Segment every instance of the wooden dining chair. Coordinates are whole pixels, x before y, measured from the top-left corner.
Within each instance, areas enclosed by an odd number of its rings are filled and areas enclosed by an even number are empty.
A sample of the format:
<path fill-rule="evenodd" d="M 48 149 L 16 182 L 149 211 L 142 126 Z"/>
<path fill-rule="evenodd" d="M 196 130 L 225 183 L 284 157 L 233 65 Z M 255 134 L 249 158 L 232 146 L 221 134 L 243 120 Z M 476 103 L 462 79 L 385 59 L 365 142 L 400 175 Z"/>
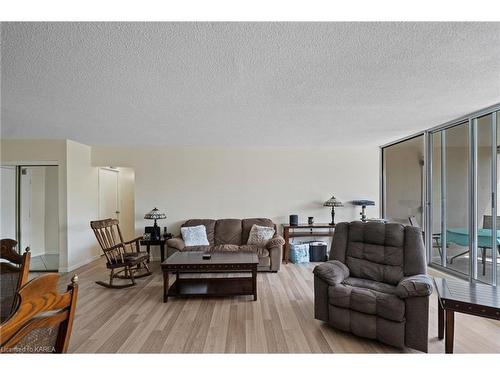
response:
<path fill-rule="evenodd" d="M 18 293 L 18 306 L 9 319 L 0 325 L 0 353 L 67 353 L 74 318 L 78 292 L 77 275 L 73 276 L 71 283 L 67 288 L 67 292 L 62 294 L 58 293 L 57 286 L 60 276 L 54 272 L 36 278 L 30 281 L 21 288 Z"/>
<path fill-rule="evenodd" d="M 17 292 L 28 280 L 31 253 L 28 247 L 22 256 L 16 251 L 17 241 L 10 239 L 0 239 L 0 246 L 0 323 L 6 321 L 16 308 L 17 300 Z"/>
<path fill-rule="evenodd" d="M 143 237 L 138 237 L 129 241 L 124 241 L 120 229 L 118 219 L 103 219 L 105 220 L 91 221 L 90 225 L 106 258 L 106 267 L 110 270 L 109 283 L 101 281 L 96 281 L 97 284 L 108 288 L 123 288 L 132 286 L 136 284 L 135 279 L 151 275 L 147 262 L 149 258 L 149 253 L 140 251 L 140 241 Z M 117 285 L 113 283 L 115 278 L 131 280 L 130 283 Z"/>

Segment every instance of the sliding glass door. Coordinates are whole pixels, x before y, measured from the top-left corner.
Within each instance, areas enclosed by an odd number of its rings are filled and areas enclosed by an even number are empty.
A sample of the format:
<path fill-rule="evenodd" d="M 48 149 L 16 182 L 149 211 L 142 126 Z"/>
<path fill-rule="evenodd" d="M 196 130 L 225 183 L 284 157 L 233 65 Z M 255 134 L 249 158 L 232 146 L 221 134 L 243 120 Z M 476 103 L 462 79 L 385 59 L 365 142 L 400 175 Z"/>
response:
<path fill-rule="evenodd" d="M 432 222 L 432 262 L 466 275 L 470 273 L 469 258 L 469 217 L 468 213 L 469 195 L 468 177 L 469 173 L 469 126 L 467 122 L 446 129 L 435 132 L 431 136 L 433 153 L 432 164 L 432 209 L 433 213 Z"/>
<path fill-rule="evenodd" d="M 498 191 L 498 153 L 500 142 L 498 117 L 497 113 L 489 113 L 478 117 L 471 117 L 465 121 L 435 130 L 429 131 L 428 142 L 430 163 L 428 171 L 428 194 L 429 224 L 426 229 L 432 233 L 428 238 L 429 263 L 470 279 L 496 285 L 499 271 L 498 255 L 500 239 L 500 219 L 497 219 Z"/>
<path fill-rule="evenodd" d="M 500 272 L 500 217 L 498 193 L 500 189 L 500 104 L 428 130 L 418 135 L 395 142 L 382 147 L 382 216 L 389 221 L 420 226 L 424 229 L 424 235 L 427 252 L 428 264 L 446 272 L 474 281 L 497 285 Z"/>

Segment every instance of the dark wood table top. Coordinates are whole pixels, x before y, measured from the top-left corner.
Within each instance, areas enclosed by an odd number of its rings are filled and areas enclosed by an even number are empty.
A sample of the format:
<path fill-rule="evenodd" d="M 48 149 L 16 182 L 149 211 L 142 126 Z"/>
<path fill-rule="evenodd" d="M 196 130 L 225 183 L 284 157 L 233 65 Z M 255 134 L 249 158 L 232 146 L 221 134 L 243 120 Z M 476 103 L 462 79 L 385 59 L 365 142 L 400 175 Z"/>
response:
<path fill-rule="evenodd" d="M 159 239 L 148 239 L 150 240 L 145 239 L 141 239 L 140 242 L 141 245 L 156 245 L 165 244 L 166 240 L 173 238 L 171 236 L 169 237 L 162 237 Z"/>
<path fill-rule="evenodd" d="M 300 224 L 296 225 L 284 224 L 281 225 L 285 228 L 289 228 L 294 229 L 294 228 L 301 229 L 311 229 L 318 228 L 322 229 L 329 228 L 333 228 L 336 226 L 325 223 L 316 223 L 314 224 Z"/>
<path fill-rule="evenodd" d="M 452 302 L 459 302 L 481 306 L 490 307 L 496 309 L 500 309 L 500 288 L 475 282 L 476 283 L 471 283 L 461 280 L 438 278 L 434 278 L 434 282 L 438 293 L 439 298 Z"/>
<path fill-rule="evenodd" d="M 202 258 L 203 252 L 180 251 L 173 254 L 162 263 L 162 265 L 218 265 L 241 264 L 258 264 L 258 258 L 256 254 L 252 253 L 234 252 L 236 253 L 227 253 L 219 252 L 211 253 L 212 257 L 206 260 Z"/>

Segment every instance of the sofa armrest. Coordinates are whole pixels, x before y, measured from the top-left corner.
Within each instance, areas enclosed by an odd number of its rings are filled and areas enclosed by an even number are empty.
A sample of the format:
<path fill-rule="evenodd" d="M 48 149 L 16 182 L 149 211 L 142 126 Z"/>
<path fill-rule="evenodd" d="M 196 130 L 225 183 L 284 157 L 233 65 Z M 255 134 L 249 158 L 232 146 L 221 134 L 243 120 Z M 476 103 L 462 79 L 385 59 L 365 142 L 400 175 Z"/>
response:
<path fill-rule="evenodd" d="M 185 244 L 182 238 L 178 237 L 173 237 L 175 238 L 168 239 L 166 242 L 168 247 L 170 247 L 178 250 L 181 251 L 185 248 Z"/>
<path fill-rule="evenodd" d="M 285 243 L 283 237 L 277 234 L 275 234 L 272 239 L 271 239 L 267 242 L 265 247 L 268 249 L 270 249 L 274 247 L 280 247 L 284 245 Z"/>
<path fill-rule="evenodd" d="M 337 260 L 330 260 L 315 267 L 313 271 L 314 275 L 315 275 L 330 285 L 334 285 L 342 283 L 350 274 L 349 270 L 347 266 L 341 262 Z"/>
<path fill-rule="evenodd" d="M 430 276 L 423 274 L 419 274 L 403 278 L 398 284 L 396 291 L 397 295 L 401 298 L 421 297 L 425 297 L 431 295 L 433 290 L 432 280 Z"/>

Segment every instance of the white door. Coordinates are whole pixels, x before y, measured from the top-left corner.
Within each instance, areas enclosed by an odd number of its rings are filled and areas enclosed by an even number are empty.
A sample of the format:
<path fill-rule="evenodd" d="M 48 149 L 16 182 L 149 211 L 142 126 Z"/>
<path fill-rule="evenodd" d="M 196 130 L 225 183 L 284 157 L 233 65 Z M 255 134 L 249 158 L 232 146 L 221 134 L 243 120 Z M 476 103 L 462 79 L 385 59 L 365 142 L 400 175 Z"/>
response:
<path fill-rule="evenodd" d="M 0 238 L 5 238 L 16 239 L 16 166 L 0 166 L 0 185 L 1 189 L 0 204 L 1 219 L 0 228 Z"/>
<path fill-rule="evenodd" d="M 118 184 L 119 171 L 103 168 L 99 168 L 99 219 L 115 218 L 119 219 L 119 207 Z"/>

